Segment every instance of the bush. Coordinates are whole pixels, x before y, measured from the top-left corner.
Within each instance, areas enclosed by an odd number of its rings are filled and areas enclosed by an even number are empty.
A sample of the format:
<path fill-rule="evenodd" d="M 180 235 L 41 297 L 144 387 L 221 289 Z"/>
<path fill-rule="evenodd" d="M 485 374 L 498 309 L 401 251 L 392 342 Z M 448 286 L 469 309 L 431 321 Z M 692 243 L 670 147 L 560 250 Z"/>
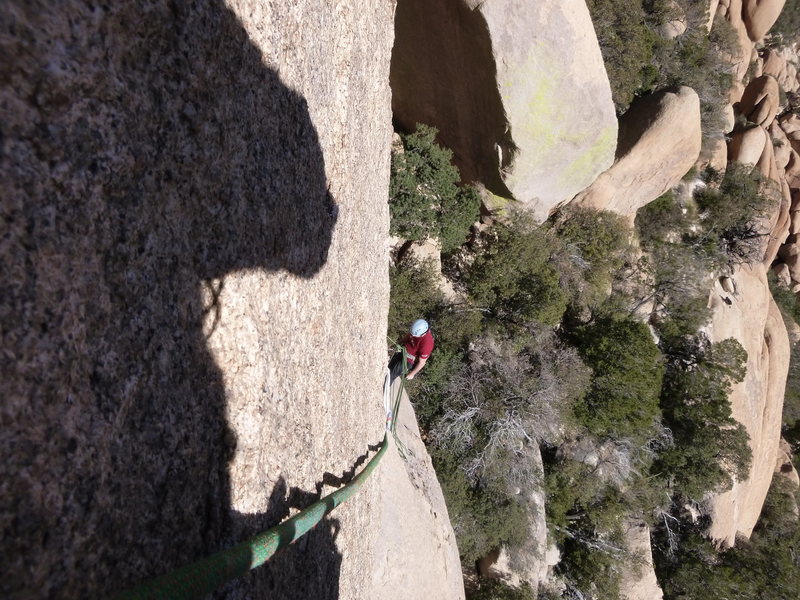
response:
<path fill-rule="evenodd" d="M 767 598 L 774 600 L 794 600 L 800 587 L 800 553 L 796 552 L 800 544 L 800 522 L 793 513 L 797 500 L 796 495 L 784 484 L 782 475 L 775 475 L 760 518 L 750 539 L 738 538 L 735 547 L 719 552 L 711 541 L 704 538 L 700 530 L 685 523 L 675 523 L 671 533 L 671 542 L 657 541 L 654 545 L 654 557 L 657 576 L 666 600 L 709 597 L 738 599 Z M 655 534 L 662 541 L 666 533 L 662 530 Z"/>
<path fill-rule="evenodd" d="M 587 5 L 590 11 L 611 85 L 613 99 L 619 115 L 626 111 L 635 97 L 677 85 L 686 85 L 693 88 L 700 97 L 703 132 L 706 140 L 720 138 L 722 119 L 722 110 L 727 103 L 727 93 L 732 82 L 729 57 L 735 54 L 736 37 L 730 25 L 722 18 L 716 20 L 710 35 L 706 33 L 707 4 L 684 1 L 678 2 L 687 20 L 687 31 L 673 40 L 662 39 L 654 29 L 675 17 L 671 2 L 658 0 L 588 0 Z"/>
<path fill-rule="evenodd" d="M 584 402 L 577 405 L 576 412 L 578 420 L 592 433 L 599 436 L 619 438 L 629 436 L 640 436 L 651 430 L 659 415 L 659 395 L 664 370 L 662 356 L 646 325 L 628 318 L 601 317 L 597 317 L 589 324 L 577 326 L 569 336 L 584 361 L 593 371 L 592 383 Z"/>
<path fill-rule="evenodd" d="M 483 485 L 475 486 L 467 477 L 461 467 L 461 458 L 453 452 L 443 448 L 433 448 L 430 454 L 447 504 L 449 516 L 455 532 L 462 563 L 466 565 L 472 564 L 501 545 L 517 545 L 523 541 L 527 530 L 527 517 L 525 509 L 506 490 Z"/>
<path fill-rule="evenodd" d="M 762 222 L 767 217 L 776 202 L 762 192 L 762 185 L 757 175 L 753 171 L 752 167 L 731 163 L 728 168 L 718 189 L 707 187 L 702 188 L 695 193 L 695 200 L 700 211 L 700 222 L 704 230 L 703 234 L 694 240 L 698 248 L 707 243 L 711 243 L 732 262 L 756 262 L 762 260 L 764 243 L 769 227 Z"/>
<path fill-rule="evenodd" d="M 536 600 L 536 594 L 526 582 L 519 587 L 512 587 L 500 580 L 488 579 L 481 578 L 477 588 L 467 592 L 467 600 Z"/>
<path fill-rule="evenodd" d="M 747 354 L 738 342 L 733 338 L 712 344 L 700 336 L 684 342 L 683 346 L 672 348 L 668 360 L 661 397 L 661 402 L 665 423 L 673 432 L 674 444 L 661 453 L 652 470 L 668 481 L 676 494 L 688 499 L 700 500 L 707 491 L 720 492 L 731 488 L 733 475 L 741 481 L 747 478 L 752 458 L 747 431 L 732 417 L 729 397 L 733 385 L 744 380 Z"/>
<path fill-rule="evenodd" d="M 644 21 L 644 11 L 641 0 L 586 0 L 598 39 L 611 86 L 613 100 L 620 114 L 626 110 L 637 93 L 651 89 L 655 82 L 657 74 L 651 64 L 654 48 L 659 42 L 659 38 Z"/>
<path fill-rule="evenodd" d="M 575 401 L 582 396 L 588 383 L 588 373 L 575 352 L 563 345 L 550 330 L 540 330 L 536 336 L 509 338 L 485 337 L 475 342 L 470 354 L 472 360 L 452 380 L 443 415 L 432 434 L 436 447 L 448 447 L 464 459 L 462 466 L 474 480 L 525 489 L 536 476 L 532 463 L 525 450 L 528 445 L 541 442 L 556 443 Z"/>
<path fill-rule="evenodd" d="M 580 207 L 567 207 L 555 219 L 552 226 L 554 232 L 564 245 L 573 268 L 579 271 L 585 290 L 577 290 L 578 302 L 584 305 L 593 305 L 601 303 L 610 292 L 614 275 L 623 265 L 630 251 L 630 231 L 624 218 L 612 212 Z"/>
<path fill-rule="evenodd" d="M 433 267 L 430 262 L 421 263 L 412 258 L 406 258 L 396 265 L 390 266 L 390 303 L 388 321 L 388 336 L 395 341 L 406 334 L 411 323 L 422 315 L 431 315 L 440 310 L 443 302 L 443 296 L 437 285 L 437 276 Z"/>
<path fill-rule="evenodd" d="M 476 306 L 489 308 L 494 315 L 507 320 L 523 323 L 533 321 L 550 325 L 558 323 L 567 306 L 567 293 L 559 286 L 559 275 L 550 263 L 550 258 L 556 247 L 554 241 L 527 216 L 521 213 L 512 217 L 513 223 L 509 225 L 498 223 L 491 229 L 489 246 L 478 255 L 466 275 L 467 288 Z"/>
<path fill-rule="evenodd" d="M 393 154 L 390 189 L 391 233 L 409 240 L 419 240 L 429 237 L 435 237 L 441 241 L 443 254 L 449 252 L 464 243 L 470 227 L 478 216 L 480 201 L 477 191 L 471 186 L 459 187 L 460 174 L 451 161 L 453 152 L 435 143 L 436 129 L 418 123 L 416 133 L 401 136 L 405 151 Z"/>

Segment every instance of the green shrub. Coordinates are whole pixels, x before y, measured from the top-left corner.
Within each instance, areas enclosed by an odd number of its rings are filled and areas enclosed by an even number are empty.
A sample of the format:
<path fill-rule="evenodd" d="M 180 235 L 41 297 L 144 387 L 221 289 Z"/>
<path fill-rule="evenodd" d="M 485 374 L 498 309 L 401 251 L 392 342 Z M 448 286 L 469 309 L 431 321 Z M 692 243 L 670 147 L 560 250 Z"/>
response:
<path fill-rule="evenodd" d="M 611 86 L 613 99 L 619 114 L 626 111 L 635 97 L 678 85 L 693 87 L 700 97 L 702 126 L 705 140 L 718 139 L 723 120 L 722 110 L 727 103 L 727 94 L 732 81 L 727 57 L 735 54 L 736 37 L 731 26 L 722 18 L 716 20 L 710 35 L 705 31 L 707 5 L 685 1 L 678 2 L 686 17 L 688 27 L 685 33 L 672 40 L 662 39 L 654 29 L 677 16 L 670 1 L 659 0 L 588 0 L 587 4 L 593 21 Z"/>
<path fill-rule="evenodd" d="M 464 358 L 462 354 L 437 345 L 426 364 L 423 372 L 417 377 L 411 381 L 406 382 L 406 388 L 420 426 L 425 431 L 432 429 L 440 417 L 444 408 L 449 402 L 449 390 L 452 380 L 462 371 Z"/>
<path fill-rule="evenodd" d="M 520 322 L 534 321 L 550 325 L 558 323 L 567 306 L 567 293 L 559 286 L 559 275 L 549 261 L 555 247 L 554 241 L 525 214 L 516 214 L 511 225 L 499 223 L 494 226 L 490 234 L 493 238 L 486 249 L 478 255 L 466 275 L 467 288 L 475 304 L 489 309 L 498 317 Z"/>
<path fill-rule="evenodd" d="M 649 249 L 659 242 L 667 242 L 669 237 L 679 236 L 685 230 L 687 225 L 684 210 L 675 197 L 674 193 L 670 190 L 655 200 L 640 208 L 637 212 L 635 220 L 635 225 L 638 235 L 643 247 Z"/>
<path fill-rule="evenodd" d="M 464 243 L 470 227 L 478 216 L 480 201 L 477 191 L 471 186 L 459 186 L 460 174 L 451 161 L 453 152 L 436 144 L 435 139 L 438 130 L 418 123 L 416 133 L 401 136 L 405 151 L 393 154 L 390 189 L 391 233 L 409 240 L 419 240 L 433 236 L 441 241 L 443 254 L 449 252 Z"/>
<path fill-rule="evenodd" d="M 513 587 L 499 580 L 481 578 L 476 588 L 467 591 L 467 600 L 536 600 L 537 596 L 527 583 L 523 583 L 520 587 Z"/>
<path fill-rule="evenodd" d="M 612 97 L 619 113 L 625 112 L 638 91 L 652 89 L 658 74 L 652 67 L 653 50 L 660 40 L 651 28 L 646 24 L 641 0 L 586 0 L 590 12 L 601 50 L 611 86 Z"/>
<path fill-rule="evenodd" d="M 580 304 L 593 305 L 601 303 L 610 292 L 614 274 L 623 266 L 630 251 L 630 231 L 624 218 L 612 212 L 580 207 L 567 207 L 554 220 L 552 227 L 554 232 L 564 245 L 573 267 L 580 271 L 580 278 L 585 284 L 585 291 L 578 293 Z"/>
<path fill-rule="evenodd" d="M 421 263 L 411 258 L 406 258 L 396 265 L 390 266 L 390 303 L 388 321 L 388 334 L 391 339 L 396 340 L 406 334 L 411 323 L 422 316 L 428 317 L 440 310 L 443 299 L 442 294 L 438 287 L 435 270 L 430 262 Z"/>
<path fill-rule="evenodd" d="M 711 344 L 704 338 L 696 337 L 684 342 L 683 346 L 670 348 L 661 396 L 661 403 L 665 424 L 671 429 L 675 444 L 662 451 L 653 467 L 654 472 L 669 481 L 675 493 L 685 498 L 699 500 L 709 491 L 720 492 L 731 488 L 733 475 L 741 481 L 747 478 L 752 458 L 747 431 L 732 417 L 729 397 L 733 385 L 744 379 L 747 354 L 734 338 Z"/>
<path fill-rule="evenodd" d="M 659 395 L 664 370 L 662 357 L 646 324 L 627 318 L 597 317 L 589 324 L 577 326 L 569 336 L 584 361 L 593 371 L 592 383 L 584 402 L 578 404 L 576 410 L 577 418 L 589 431 L 598 436 L 619 437 L 647 435 L 658 418 L 659 410 Z"/>
<path fill-rule="evenodd" d="M 732 262 L 752 262 L 761 260 L 763 253 L 763 243 L 767 233 L 761 220 L 767 217 L 776 202 L 762 192 L 762 185 L 758 176 L 749 166 L 730 163 L 718 189 L 708 187 L 702 188 L 696 192 L 694 197 L 700 211 L 700 221 L 705 233 L 694 241 L 699 246 L 703 243 L 712 244 Z"/>

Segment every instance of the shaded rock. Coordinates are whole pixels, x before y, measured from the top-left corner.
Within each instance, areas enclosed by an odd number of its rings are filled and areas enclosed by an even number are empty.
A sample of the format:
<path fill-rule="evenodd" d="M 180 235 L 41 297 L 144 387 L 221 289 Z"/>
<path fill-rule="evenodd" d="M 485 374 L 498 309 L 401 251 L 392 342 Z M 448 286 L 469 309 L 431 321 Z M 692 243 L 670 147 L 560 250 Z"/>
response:
<path fill-rule="evenodd" d="M 368 525 L 376 530 L 376 542 L 369 569 L 373 578 L 372 593 L 358 593 L 354 597 L 382 600 L 396 600 L 400 589 L 404 596 L 420 598 L 464 599 L 464 589 L 459 554 L 444 498 L 431 461 L 421 437 L 412 405 L 404 392 L 401 402 L 397 423 L 397 435 L 405 449 L 406 459 L 401 458 L 393 442 L 380 467 L 380 487 L 381 493 L 376 511 L 379 518 Z M 400 380 L 395 378 L 392 388 L 392 398 L 397 392 Z"/>
<path fill-rule="evenodd" d="M 778 456 L 775 467 L 775 472 L 786 478 L 796 488 L 800 487 L 800 476 L 792 461 L 792 452 L 791 445 L 785 439 L 781 438 L 779 447 Z"/>
<path fill-rule="evenodd" d="M 325 473 L 343 474 L 383 434 L 380 392 L 388 298 L 387 263 L 389 148 L 391 140 L 389 65 L 392 37 L 392 5 L 378 0 L 338 2 L 335 12 L 322 0 L 297 3 L 239 0 L 191 3 L 154 0 L 94 4 L 75 0 L 40 4 L 11 0 L 0 4 L 3 56 L 0 96 L 3 117 L 1 265 L 7 282 L 0 304 L 3 374 L 0 380 L 0 530 L 0 595 L 4 598 L 99 598 L 239 541 L 275 523 L 318 497 Z M 220 593 L 223 598 L 370 598 L 378 479 L 317 526 L 307 538 Z M 358 353 L 341 352 L 342 339 L 358 340 Z M 341 320 L 342 306 L 354 317 Z"/>
<path fill-rule="evenodd" d="M 738 105 L 734 108 L 751 122 L 757 125 L 767 127 L 771 124 L 777 113 L 780 104 L 779 87 L 775 78 L 769 75 L 763 75 L 753 79 L 746 87 Z"/>
<path fill-rule="evenodd" d="M 734 129 L 735 123 L 735 115 L 733 107 L 730 103 L 724 107 L 723 112 L 724 121 L 723 130 L 724 133 L 730 133 Z"/>
<path fill-rule="evenodd" d="M 636 556 L 636 561 L 627 561 L 626 567 L 622 570 L 620 586 L 620 597 L 626 600 L 659 600 L 663 599 L 663 593 L 659 585 L 654 571 L 649 527 L 642 521 L 630 520 L 626 523 L 624 535 L 625 546 L 628 551 Z"/>
<path fill-rule="evenodd" d="M 575 202 L 600 209 L 610 210 L 632 218 L 640 207 L 652 201 L 679 182 L 698 159 L 701 145 L 699 98 L 693 90 L 687 87 L 681 87 L 675 92 L 661 92 L 636 100 L 628 111 L 620 120 L 620 134 L 617 149 L 617 158 L 612 167 L 600 175 L 591 186 L 576 196 Z"/>
<path fill-rule="evenodd" d="M 728 147 L 729 160 L 744 164 L 756 166 L 764 151 L 768 138 L 766 131 L 761 126 L 753 126 L 746 129 L 735 132 L 731 138 Z"/>
<path fill-rule="evenodd" d="M 761 41 L 778 18 L 785 4 L 785 0 L 743 0 L 743 9 L 742 13 L 749 37 L 755 42 Z"/>
<path fill-rule="evenodd" d="M 789 341 L 780 311 L 771 296 L 767 282 L 765 265 L 738 266 L 732 275 L 736 283 L 737 295 L 725 294 L 717 282 L 708 302 L 713 314 L 708 333 L 712 342 L 720 341 L 732 337 L 738 340 L 747 352 L 747 371 L 744 381 L 734 387 L 730 397 L 733 417 L 744 425 L 749 435 L 753 458 L 749 476 L 745 481 L 736 481 L 731 491 L 711 497 L 712 522 L 709 532 L 712 537 L 727 546 L 732 546 L 737 535 L 749 536 L 758 518 L 772 478 L 779 443 L 784 390 L 789 362 Z M 730 304 L 722 302 L 721 294 L 730 299 Z"/>
<path fill-rule="evenodd" d="M 398 3 L 391 75 L 394 117 L 404 129 L 413 129 L 418 121 L 438 127 L 442 143 L 452 148 L 464 179 L 479 181 L 492 193 L 503 198 L 513 197 L 527 205 L 539 219 L 544 219 L 555 205 L 566 202 L 612 163 L 617 131 L 616 117 L 602 58 L 586 4 L 579 0 L 535 2 L 488 0 L 481 2 L 461 0 L 404 0 Z"/>

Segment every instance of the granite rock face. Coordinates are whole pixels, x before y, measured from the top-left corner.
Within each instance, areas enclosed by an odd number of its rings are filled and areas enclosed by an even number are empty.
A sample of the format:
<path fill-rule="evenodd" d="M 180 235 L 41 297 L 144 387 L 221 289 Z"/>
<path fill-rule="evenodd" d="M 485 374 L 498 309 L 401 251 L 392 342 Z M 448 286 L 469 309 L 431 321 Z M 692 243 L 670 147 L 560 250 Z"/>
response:
<path fill-rule="evenodd" d="M 399 0 L 397 9 L 396 38 L 391 71 L 394 119 L 404 129 L 413 130 L 418 122 L 438 127 L 440 141 L 452 149 L 465 181 L 480 181 L 492 194 L 520 201 L 541 220 L 557 205 L 568 201 L 613 162 L 617 125 L 609 84 L 588 10 L 582 0 L 530 2 L 519 0 Z"/>
<path fill-rule="evenodd" d="M 378 600 L 395 600 L 400 597 L 451 600 L 463 600 L 465 593 L 460 560 L 454 531 L 449 519 L 447 507 L 429 455 L 420 434 L 412 404 L 404 390 L 397 417 L 397 436 L 403 446 L 402 457 L 393 439 L 380 471 L 382 493 L 378 518 L 374 524 L 378 532 L 371 569 L 374 575 L 373 593 L 363 597 Z M 401 380 L 395 379 L 392 386 L 391 399 L 397 398 Z"/>
<path fill-rule="evenodd" d="M 143 0 L 103 5 L 74 1 L 52 3 L 11 0 L 0 5 L 0 182 L 3 222 L 0 251 L 6 289 L 0 303 L 2 350 L 0 461 L 0 595 L 6 598 L 100 597 L 204 555 L 274 523 L 347 476 L 355 460 L 382 436 L 381 387 L 388 292 L 387 263 L 389 147 L 391 142 L 389 76 L 393 5 L 383 0 L 338 3 L 334 11 L 325 0 L 294 2 L 241 0 L 189 3 Z M 227 597 L 318 598 L 370 598 L 376 480 L 311 534 L 261 570 L 227 589 Z"/>
<path fill-rule="evenodd" d="M 709 532 L 710 536 L 729 548 L 734 544 L 737 535 L 749 536 L 759 517 L 771 480 L 778 453 L 784 392 L 789 365 L 790 349 L 788 334 L 779 310 L 771 295 L 767 281 L 766 268 L 763 264 L 737 266 L 731 277 L 734 293 L 727 292 L 718 281 L 709 296 L 709 308 L 713 311 L 708 335 L 713 343 L 732 337 L 739 341 L 747 353 L 746 375 L 744 380 L 735 386 L 729 398 L 733 417 L 744 425 L 750 438 L 752 462 L 748 478 L 744 481 L 736 481 L 731 491 L 711 497 L 712 522 Z"/>

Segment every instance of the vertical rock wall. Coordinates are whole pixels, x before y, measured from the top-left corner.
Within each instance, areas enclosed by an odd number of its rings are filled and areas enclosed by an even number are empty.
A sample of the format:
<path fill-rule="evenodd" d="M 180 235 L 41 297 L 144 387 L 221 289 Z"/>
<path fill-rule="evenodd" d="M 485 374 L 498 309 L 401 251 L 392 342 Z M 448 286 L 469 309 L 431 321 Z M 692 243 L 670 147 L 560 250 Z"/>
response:
<path fill-rule="evenodd" d="M 391 131 L 388 80 L 394 4 L 388 0 L 350 2 L 211 0 L 192 3 L 145 0 L 107 4 L 8 0 L 0 5 L 0 186 L 1 202 L 0 259 L 6 287 L 0 305 L 2 360 L 0 423 L 0 595 L 6 598 L 99 597 L 206 554 L 277 521 L 347 477 L 356 460 L 383 436 L 380 391 L 388 294 L 384 241 L 388 232 L 387 198 Z M 372 529 L 379 478 L 277 560 L 227 590 L 229 597 L 370 598 Z"/>
<path fill-rule="evenodd" d="M 711 341 L 716 342 L 732 337 L 740 342 L 748 354 L 745 380 L 735 386 L 730 397 L 733 417 L 744 425 L 750 437 L 752 461 L 749 477 L 746 481 L 735 482 L 732 490 L 712 498 L 712 525 L 708 534 L 726 545 L 732 546 L 738 534 L 749 536 L 757 521 L 770 484 L 778 452 L 784 392 L 790 357 L 789 339 L 780 312 L 771 295 L 766 280 L 766 267 L 760 264 L 739 267 L 730 278 L 729 292 L 717 283 L 710 297 L 709 305 L 712 310 L 712 320 L 709 328 Z"/>
<path fill-rule="evenodd" d="M 527 2 L 516 0 L 399 0 L 396 23 L 396 42 L 392 57 L 391 75 L 394 119 L 402 128 L 412 130 L 418 121 L 440 129 L 440 141 L 452 149 L 465 181 L 481 181 L 491 193 L 523 202 L 539 219 L 545 219 L 552 208 L 572 198 L 613 162 L 617 125 L 609 84 L 587 7 L 582 0 Z"/>

